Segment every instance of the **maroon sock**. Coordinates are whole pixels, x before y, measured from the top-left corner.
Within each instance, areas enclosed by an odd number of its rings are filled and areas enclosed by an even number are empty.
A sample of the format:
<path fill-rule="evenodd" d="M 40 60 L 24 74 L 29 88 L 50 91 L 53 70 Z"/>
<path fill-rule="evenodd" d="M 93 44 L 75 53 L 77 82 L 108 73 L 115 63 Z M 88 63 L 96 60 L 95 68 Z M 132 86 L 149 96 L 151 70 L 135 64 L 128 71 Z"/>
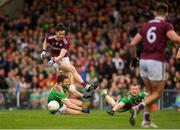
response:
<path fill-rule="evenodd" d="M 150 117 L 150 113 L 148 112 L 144 112 L 144 120 L 145 122 L 149 122 L 150 124 L 151 120 Z"/>

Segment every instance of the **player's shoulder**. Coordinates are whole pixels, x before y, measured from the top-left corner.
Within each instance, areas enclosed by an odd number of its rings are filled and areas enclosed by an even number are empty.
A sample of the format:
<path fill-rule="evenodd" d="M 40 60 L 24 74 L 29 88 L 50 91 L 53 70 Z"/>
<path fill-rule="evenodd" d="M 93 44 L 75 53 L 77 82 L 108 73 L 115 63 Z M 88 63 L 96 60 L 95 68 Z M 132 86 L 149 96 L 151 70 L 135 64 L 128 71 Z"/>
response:
<path fill-rule="evenodd" d="M 161 23 L 165 25 L 165 26 L 170 25 L 172 26 L 172 23 L 168 21 L 162 21 Z"/>
<path fill-rule="evenodd" d="M 47 36 L 48 41 L 49 40 L 54 39 L 56 35 L 54 34 L 56 33 L 49 33 Z"/>
<path fill-rule="evenodd" d="M 167 26 L 172 26 L 173 28 L 173 24 L 171 22 L 165 21 L 164 20 L 164 24 L 167 28 Z"/>
<path fill-rule="evenodd" d="M 167 26 L 168 25 L 172 25 L 169 21 L 165 21 L 160 19 L 153 19 L 149 21 L 148 20 L 147 24 L 155 24 L 160 25 L 163 26 L 161 25 Z"/>

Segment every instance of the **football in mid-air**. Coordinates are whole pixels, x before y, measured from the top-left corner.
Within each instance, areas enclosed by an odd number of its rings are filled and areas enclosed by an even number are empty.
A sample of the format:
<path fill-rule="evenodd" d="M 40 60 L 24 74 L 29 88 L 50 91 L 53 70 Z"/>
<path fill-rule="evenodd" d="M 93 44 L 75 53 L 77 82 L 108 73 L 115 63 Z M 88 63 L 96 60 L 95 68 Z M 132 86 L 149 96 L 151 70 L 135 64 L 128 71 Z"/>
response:
<path fill-rule="evenodd" d="M 48 104 L 48 109 L 50 112 L 54 112 L 58 111 L 60 106 L 58 102 L 54 100 L 52 102 L 51 100 Z"/>

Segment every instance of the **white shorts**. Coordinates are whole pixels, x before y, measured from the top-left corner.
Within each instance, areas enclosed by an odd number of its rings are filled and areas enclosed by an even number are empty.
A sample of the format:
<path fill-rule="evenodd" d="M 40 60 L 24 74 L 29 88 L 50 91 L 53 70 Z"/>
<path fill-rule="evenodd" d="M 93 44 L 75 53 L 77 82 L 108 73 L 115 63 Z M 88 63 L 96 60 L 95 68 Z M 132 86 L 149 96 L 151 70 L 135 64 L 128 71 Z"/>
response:
<path fill-rule="evenodd" d="M 59 65 L 63 63 L 64 62 L 69 62 L 70 64 L 70 60 L 69 57 L 64 57 L 59 61 Z"/>
<path fill-rule="evenodd" d="M 146 77 L 150 80 L 154 81 L 158 81 L 165 80 L 166 78 L 166 72 L 165 74 L 166 68 L 166 64 L 164 62 L 153 60 L 149 60 L 141 59 L 140 62 L 140 75 L 142 78 Z"/>

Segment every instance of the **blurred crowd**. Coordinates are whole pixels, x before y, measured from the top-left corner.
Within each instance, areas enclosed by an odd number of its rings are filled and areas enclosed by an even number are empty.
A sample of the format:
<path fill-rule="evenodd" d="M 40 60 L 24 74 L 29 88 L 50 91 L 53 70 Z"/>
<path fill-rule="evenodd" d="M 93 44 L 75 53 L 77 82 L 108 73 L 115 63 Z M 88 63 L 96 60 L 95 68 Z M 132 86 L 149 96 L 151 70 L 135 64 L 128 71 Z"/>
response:
<path fill-rule="evenodd" d="M 140 0 L 131 1 L 123 0 L 52 0 L 24 0 L 23 10 L 16 11 L 14 16 L 10 17 L 2 11 L 0 11 L 0 106 L 10 108 L 19 104 L 20 108 L 46 108 L 47 98 L 48 92 L 53 83 L 54 83 L 59 72 L 49 67 L 47 62 L 48 58 L 41 62 L 40 55 L 42 48 L 43 40 L 49 33 L 53 33 L 57 24 L 63 21 L 69 29 L 67 35 L 72 39 L 69 56 L 71 61 L 86 82 L 100 81 L 99 87 L 95 92 L 94 100 L 92 98 L 92 105 L 98 107 L 100 100 L 99 92 L 103 89 L 108 89 L 109 94 L 115 98 L 118 98 L 123 95 L 131 83 L 137 83 L 144 87 L 143 83 L 139 75 L 139 67 L 135 68 L 130 68 L 130 59 L 131 59 L 128 46 L 131 40 L 145 22 L 153 18 L 153 9 L 157 2 L 156 0 L 148 0 L 150 1 Z M 167 62 L 167 79 L 165 89 L 176 90 L 171 92 L 165 92 L 164 97 L 165 107 L 172 106 L 173 104 L 180 107 L 180 66 L 176 63 L 175 58 L 178 47 L 173 43 L 169 42 L 167 50 L 166 60 Z M 168 4 L 170 8 L 169 14 L 166 20 L 173 24 L 176 32 L 180 34 L 180 10 L 178 0 L 169 0 Z M 142 44 L 139 44 L 137 51 L 138 55 L 139 55 L 142 49 Z M 78 87 L 78 85 L 74 81 L 73 86 Z M 19 98 L 20 103 L 15 101 Z"/>

